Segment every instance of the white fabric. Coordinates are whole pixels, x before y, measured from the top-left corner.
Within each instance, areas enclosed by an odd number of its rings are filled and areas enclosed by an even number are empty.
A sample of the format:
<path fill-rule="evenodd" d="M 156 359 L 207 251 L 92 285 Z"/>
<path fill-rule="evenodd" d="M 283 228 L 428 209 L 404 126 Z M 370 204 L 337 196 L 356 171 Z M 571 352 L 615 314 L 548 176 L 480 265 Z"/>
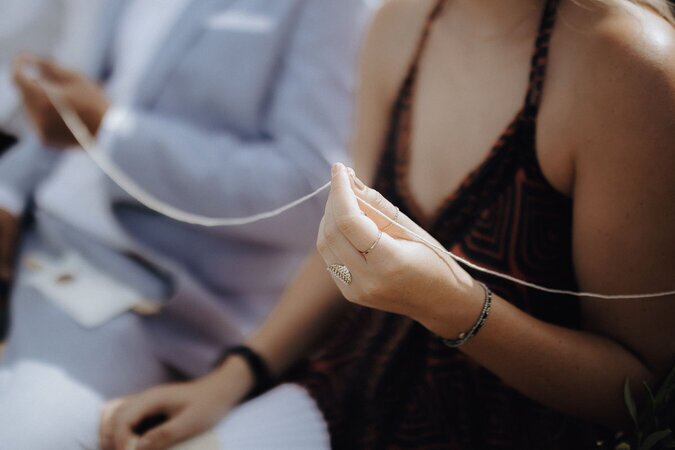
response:
<path fill-rule="evenodd" d="M 118 250 L 128 249 L 131 244 L 112 216 L 104 181 L 106 177 L 80 149 L 74 149 L 62 158 L 55 169 L 37 191 L 36 198 L 38 207 L 71 225 L 96 237 L 108 245 Z M 115 69 L 105 88 L 109 98 L 115 104 L 126 104 L 134 97 L 136 89 L 158 49 L 180 16 L 193 0 L 163 0 L 159 8 L 156 0 L 133 0 L 126 8 L 118 28 L 113 48 Z M 111 107 L 103 121 L 100 132 L 101 139 L 110 139 L 111 130 L 109 116 L 113 118 L 117 115 L 115 107 Z"/>
<path fill-rule="evenodd" d="M 37 291 L 28 286 L 25 279 L 32 274 L 23 265 L 18 268 L 19 272 L 11 317 L 13 323 L 5 357 L 0 360 L 0 449 L 53 450 L 98 449 L 96 429 L 104 401 L 173 380 L 168 372 L 150 348 L 139 317 L 132 314 L 125 314 L 115 319 L 93 333 L 72 321 L 59 309 L 55 308 Z M 194 440 L 194 447 L 178 446 L 173 449 L 226 450 L 326 450 L 330 449 L 328 429 L 322 414 L 308 392 L 298 385 L 284 384 L 236 408 L 203 439 Z M 29 232 L 23 261 L 28 254 L 51 252 L 36 234 Z M 211 446 L 213 434 L 217 437 L 218 447 Z M 206 448 L 196 446 L 205 443 L 210 445 Z"/>
<path fill-rule="evenodd" d="M 67 370 L 33 360 L 22 360 L 11 366 L 0 366 L 0 377 L 5 380 L 0 386 L 0 439 L 3 449 L 47 450 L 51 449 L 82 448 L 77 445 L 91 440 L 87 433 L 87 429 L 96 429 L 96 415 L 92 413 L 100 410 L 104 400 L 98 393 L 69 374 Z M 19 432 L 16 425 L 20 419 L 30 418 L 32 423 L 39 424 L 39 433 L 25 429 Z M 66 441 L 59 438 L 65 435 L 76 439 Z M 70 417 L 68 421 L 58 420 L 62 417 Z"/>
<path fill-rule="evenodd" d="M 321 412 L 315 402 L 303 387 L 293 384 L 284 384 L 259 397 L 240 406 L 214 428 L 220 440 L 220 449 L 259 450 L 330 450 L 330 438 L 326 423 Z"/>
<path fill-rule="evenodd" d="M 18 275 L 12 299 L 10 334 L 5 354 L 0 361 L 0 449 L 7 450 L 76 450 L 98 448 L 96 432 L 102 406 L 105 401 L 174 380 L 170 373 L 154 354 L 143 327 L 143 319 L 133 314 L 123 314 L 98 329 L 94 333 L 78 324 L 49 302 L 36 290 L 28 286 L 25 280 L 31 274 L 23 264 L 17 267 Z M 22 261 L 29 253 L 48 253 L 52 251 L 35 233 L 28 231 Z"/>

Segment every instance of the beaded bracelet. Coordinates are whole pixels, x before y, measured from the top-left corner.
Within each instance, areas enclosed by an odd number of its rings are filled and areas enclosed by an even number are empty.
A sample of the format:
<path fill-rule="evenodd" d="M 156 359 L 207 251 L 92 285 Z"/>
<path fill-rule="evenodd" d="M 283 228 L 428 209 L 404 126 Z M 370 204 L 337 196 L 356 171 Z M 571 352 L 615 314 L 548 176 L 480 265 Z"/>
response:
<path fill-rule="evenodd" d="M 491 308 L 492 298 L 492 292 L 483 282 L 479 282 L 485 293 L 484 304 L 479 317 L 477 321 L 469 331 L 460 334 L 457 339 L 447 339 L 441 338 L 442 342 L 448 347 L 455 348 L 462 346 L 470 339 L 478 333 L 485 323 L 488 317 Z"/>

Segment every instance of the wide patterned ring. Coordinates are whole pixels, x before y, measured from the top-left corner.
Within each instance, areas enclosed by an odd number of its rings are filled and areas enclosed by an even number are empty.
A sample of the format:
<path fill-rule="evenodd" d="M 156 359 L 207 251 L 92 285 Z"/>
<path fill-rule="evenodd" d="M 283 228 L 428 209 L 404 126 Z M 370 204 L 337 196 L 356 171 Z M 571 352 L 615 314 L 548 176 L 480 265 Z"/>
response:
<path fill-rule="evenodd" d="M 335 277 L 344 283 L 344 284 L 349 285 L 352 283 L 352 274 L 345 265 L 341 264 L 332 264 L 327 267 L 327 271 Z"/>

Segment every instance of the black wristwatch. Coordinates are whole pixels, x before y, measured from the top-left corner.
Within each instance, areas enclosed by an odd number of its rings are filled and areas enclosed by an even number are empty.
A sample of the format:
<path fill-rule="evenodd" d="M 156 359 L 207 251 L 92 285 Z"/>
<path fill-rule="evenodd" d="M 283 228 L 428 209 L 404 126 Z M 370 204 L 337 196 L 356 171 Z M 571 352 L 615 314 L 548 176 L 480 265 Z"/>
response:
<path fill-rule="evenodd" d="M 244 359 L 252 373 L 254 378 L 254 387 L 246 398 L 248 399 L 256 397 L 266 391 L 275 384 L 268 366 L 261 356 L 249 347 L 244 345 L 241 345 L 229 348 L 222 352 L 214 367 L 219 366 L 232 355 L 238 355 Z"/>

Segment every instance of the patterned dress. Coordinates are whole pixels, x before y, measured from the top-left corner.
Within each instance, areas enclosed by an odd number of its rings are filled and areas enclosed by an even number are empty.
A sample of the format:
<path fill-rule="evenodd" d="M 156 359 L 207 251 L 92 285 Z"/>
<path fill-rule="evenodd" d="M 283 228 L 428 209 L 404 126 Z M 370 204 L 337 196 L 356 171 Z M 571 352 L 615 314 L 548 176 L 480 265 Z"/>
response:
<path fill-rule="evenodd" d="M 464 450 L 493 449 L 542 450 L 580 450 L 594 446 L 591 427 L 542 406 L 520 394 L 459 351 L 444 346 L 436 336 L 409 318 L 355 306 L 347 319 L 341 323 L 323 352 L 310 363 L 300 380 L 315 399 L 328 421 L 333 449 L 441 449 Z M 447 200 L 432 221 L 425 221 L 407 186 L 413 95 L 420 59 L 432 24 L 445 3 L 440 0 L 427 22 L 416 56 L 393 107 L 389 134 L 380 162 L 375 187 L 451 251 L 480 265 L 536 283 L 556 288 L 577 290 L 571 251 L 572 201 L 552 188 L 543 175 L 536 156 L 535 137 L 538 108 L 545 76 L 549 40 L 555 20 L 558 1 L 547 1 L 535 47 L 528 93 L 523 106 L 485 159 Z M 576 298 L 549 295 L 478 273 L 471 273 L 499 295 L 523 310 L 543 320 L 573 328 L 579 328 L 579 304 Z"/>

